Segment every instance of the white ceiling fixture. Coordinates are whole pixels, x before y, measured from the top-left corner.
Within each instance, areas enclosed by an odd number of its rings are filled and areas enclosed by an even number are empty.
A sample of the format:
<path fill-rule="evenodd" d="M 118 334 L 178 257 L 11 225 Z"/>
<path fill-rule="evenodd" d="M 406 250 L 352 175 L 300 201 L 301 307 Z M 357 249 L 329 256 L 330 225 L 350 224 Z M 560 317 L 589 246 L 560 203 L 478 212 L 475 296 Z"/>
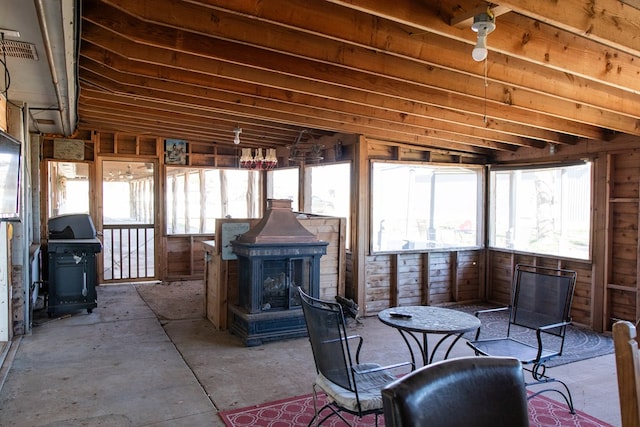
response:
<path fill-rule="evenodd" d="M 487 35 L 494 31 L 496 27 L 494 20 L 494 16 L 488 8 L 487 12 L 479 14 L 474 17 L 474 21 L 471 27 L 473 31 L 477 32 L 477 42 L 472 52 L 473 59 L 478 62 L 483 61 L 487 58 L 488 52 L 486 41 Z"/>

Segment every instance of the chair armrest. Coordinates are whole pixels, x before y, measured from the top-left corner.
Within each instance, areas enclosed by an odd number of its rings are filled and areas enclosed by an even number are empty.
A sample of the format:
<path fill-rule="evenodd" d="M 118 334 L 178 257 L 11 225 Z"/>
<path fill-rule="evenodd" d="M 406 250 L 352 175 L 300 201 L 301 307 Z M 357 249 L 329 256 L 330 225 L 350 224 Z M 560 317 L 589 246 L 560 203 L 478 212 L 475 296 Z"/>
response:
<path fill-rule="evenodd" d="M 567 326 L 571 324 L 571 321 L 568 321 L 564 322 L 560 322 L 552 324 L 546 325 L 541 326 L 536 329 L 543 331 L 560 327 Z"/>
<path fill-rule="evenodd" d="M 546 332 L 547 330 L 556 328 L 565 327 L 571 324 L 571 321 L 567 321 L 563 322 L 559 322 L 552 324 L 545 325 L 539 326 L 536 330 L 536 337 L 538 345 L 538 352 L 535 360 L 540 360 L 542 352 L 544 348 L 542 337 L 542 332 Z M 560 354 L 562 350 L 560 347 Z"/>
<path fill-rule="evenodd" d="M 362 370 L 357 370 L 356 367 L 352 367 L 354 373 L 360 374 L 364 374 L 382 371 L 395 369 L 406 366 L 410 366 L 414 367 L 412 362 L 402 362 L 396 364 L 384 366 L 379 366 L 379 367 Z"/>
<path fill-rule="evenodd" d="M 479 310 L 474 313 L 475 317 L 480 318 L 481 315 L 486 313 L 495 312 L 506 311 L 511 309 L 510 305 L 505 307 L 500 307 L 491 309 L 487 309 Z M 476 331 L 475 340 L 478 340 L 480 336 L 481 332 L 482 324 Z"/>
<path fill-rule="evenodd" d="M 347 336 L 346 338 L 342 339 L 336 339 L 324 340 L 321 342 L 325 343 L 329 343 L 341 341 L 345 340 L 358 339 L 361 341 L 364 339 L 359 335 L 353 335 L 351 336 Z"/>
<path fill-rule="evenodd" d="M 359 339 L 358 348 L 358 352 L 362 345 L 363 341 L 363 337 L 359 335 L 351 335 L 353 336 L 348 336 L 344 338 L 323 340 L 322 342 L 325 343 L 342 342 L 351 340 L 355 339 Z"/>
<path fill-rule="evenodd" d="M 477 318 L 481 314 L 491 312 L 495 312 L 508 310 L 511 308 L 508 306 L 504 306 L 506 307 L 501 307 L 490 309 L 485 309 L 476 311 L 474 314 Z"/>

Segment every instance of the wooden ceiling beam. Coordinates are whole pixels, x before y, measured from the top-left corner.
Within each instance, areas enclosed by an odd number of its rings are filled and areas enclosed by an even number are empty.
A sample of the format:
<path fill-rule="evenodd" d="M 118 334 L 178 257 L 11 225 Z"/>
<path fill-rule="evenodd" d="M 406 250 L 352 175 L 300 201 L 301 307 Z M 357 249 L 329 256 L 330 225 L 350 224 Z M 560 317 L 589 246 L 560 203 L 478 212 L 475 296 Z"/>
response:
<path fill-rule="evenodd" d="M 478 148 L 483 149 L 489 148 L 507 150 L 513 149 L 506 145 L 484 140 L 478 140 L 471 138 L 459 138 L 452 136 L 447 140 L 444 132 L 436 132 L 425 129 L 421 129 L 413 133 L 407 133 L 407 127 L 397 124 L 372 120 L 352 120 L 342 117 L 342 125 L 339 121 L 340 116 L 332 120 L 339 120 L 332 125 L 339 126 L 338 131 L 349 133 L 358 133 L 366 130 L 378 136 L 382 139 L 396 139 L 400 141 L 415 143 L 419 141 L 430 141 L 435 139 L 444 147 L 454 150 L 476 152 Z M 103 87 L 109 87 L 111 92 L 132 95 L 150 100 L 155 99 L 159 102 L 187 106 L 200 109 L 211 108 L 211 104 L 215 102 L 205 97 L 188 97 L 183 95 L 171 97 L 170 92 L 156 92 L 148 87 L 131 87 L 122 83 L 110 82 L 104 79 L 97 85 Z M 277 115 L 276 120 L 287 120 L 301 126 L 307 125 L 319 128 L 327 129 L 327 118 L 319 119 L 312 114 L 302 111 L 298 108 L 294 108 L 284 116 L 280 109 L 265 113 L 255 111 L 254 107 L 240 106 L 237 111 L 238 115 L 246 114 L 246 118 L 257 117 L 265 117 L 270 114 Z M 476 147 L 472 146 L 475 141 L 479 145 Z M 486 154 L 487 150 L 478 152 Z M 296 118 L 303 122 L 295 122 Z"/>
<path fill-rule="evenodd" d="M 356 44 L 345 50 L 344 39 L 331 39 L 325 34 L 334 35 L 333 26 L 323 22 L 322 28 L 326 33 L 322 36 L 298 31 L 273 21 L 265 22 L 267 7 L 262 5 L 260 15 L 261 31 L 256 31 L 256 22 L 220 8 L 210 9 L 188 5 L 179 8 L 172 2 L 157 0 L 151 8 L 143 2 L 131 2 L 127 0 L 108 0 L 139 19 L 145 18 L 145 22 L 187 30 L 224 39 L 235 39 L 254 47 L 281 52 L 338 66 L 393 78 L 431 88 L 523 107 L 536 106 L 537 111 L 553 115 L 564 115 L 577 108 L 574 120 L 623 132 L 636 128 L 636 111 L 640 96 L 618 89 L 590 83 L 590 90 L 599 91 L 602 96 L 588 95 L 580 88 L 588 84 L 582 77 L 567 79 L 564 68 L 555 74 L 544 73 L 544 67 L 519 67 L 512 58 L 509 64 L 494 64 L 492 68 L 500 69 L 501 75 L 488 74 L 489 84 L 485 85 L 482 76 L 465 75 L 458 72 L 468 64 L 470 71 L 482 73 L 480 66 L 470 59 L 468 52 L 459 52 L 468 45 L 438 36 L 433 40 L 423 37 L 421 51 L 433 58 L 432 52 L 439 51 L 456 58 L 450 65 L 456 69 L 436 68 L 435 62 L 399 55 L 391 55 L 391 36 L 384 37 L 384 50 L 372 51 L 373 46 Z M 616 83 L 619 87 L 639 84 L 640 62 L 627 72 L 617 74 L 633 77 Z M 567 45 L 563 44 L 564 57 L 558 53 L 554 58 L 566 58 L 569 64 L 583 64 L 584 50 L 575 50 L 576 55 L 570 55 Z M 395 38 L 400 46 L 419 43 L 405 32 L 398 34 L 396 27 Z M 374 27 L 379 34 L 389 34 L 393 29 L 383 21 Z M 357 41 L 372 40 L 372 30 L 370 25 L 366 33 Z M 518 85 L 514 87 L 499 82 L 506 76 Z M 298 18 L 305 27 L 318 20 L 308 18 L 304 21 Z M 271 9 L 270 16 L 281 16 L 281 9 Z M 509 45 L 520 45 L 521 39 L 505 41 Z M 589 60 L 586 70 L 594 70 L 594 62 Z M 630 117 L 620 118 L 620 111 L 628 111 Z M 544 43 L 546 55 L 548 53 L 551 40 Z M 308 10 L 301 16 L 312 17 L 312 12 Z M 216 20 L 212 20 L 210 15 L 214 11 Z M 516 74 L 512 72 L 514 68 L 520 71 Z M 553 37 L 558 38 L 556 29 Z M 358 36 L 350 35 L 352 40 Z M 270 37 L 264 37 L 266 31 Z M 313 4 L 308 2 L 306 8 Z"/>
<path fill-rule="evenodd" d="M 122 116 L 131 118 L 135 117 L 158 118 L 164 123 L 170 123 L 176 126 L 187 126 L 209 132 L 213 141 L 219 138 L 224 141 L 233 141 L 233 130 L 237 127 L 243 128 L 242 139 L 257 143 L 287 145 L 294 142 L 301 128 L 285 127 L 277 123 L 258 120 L 238 120 L 238 117 L 231 117 L 227 114 L 216 113 L 201 109 L 197 110 L 179 105 L 163 103 L 158 100 L 150 100 L 138 98 L 125 97 L 121 95 L 109 94 L 86 88 L 81 95 L 81 103 L 83 111 L 97 111 L 104 109 L 115 114 L 119 112 Z M 284 129 L 278 131 L 279 127 Z"/>
<path fill-rule="evenodd" d="M 124 121 L 119 117 L 112 118 L 101 113 L 92 115 L 90 112 L 83 112 L 79 110 L 83 115 L 78 125 L 80 130 L 86 130 L 104 132 L 118 132 L 129 133 L 137 135 L 149 135 L 154 137 L 163 138 L 180 139 L 205 144 L 210 142 L 210 138 L 208 134 L 202 134 L 190 133 L 174 127 L 164 125 L 160 123 L 133 123 L 129 121 Z M 144 131 L 140 130 L 144 124 Z M 95 127 L 97 122 L 100 127 Z"/>
<path fill-rule="evenodd" d="M 208 82 L 214 89 L 202 87 L 201 75 L 190 76 L 194 73 L 184 71 L 164 70 L 160 67 L 155 67 L 152 74 L 145 68 L 135 68 L 122 58 L 109 54 L 105 55 L 85 47 L 84 59 L 93 53 L 93 62 L 82 62 L 84 68 L 103 75 L 111 74 L 114 80 L 149 87 L 160 85 L 167 93 L 190 92 L 195 95 L 206 95 L 209 99 L 226 100 L 230 105 L 245 104 L 261 105 L 261 101 L 253 98 L 258 97 L 269 105 L 278 100 L 293 105 L 281 108 L 293 111 L 312 105 L 329 113 L 338 111 L 372 119 L 385 120 L 392 123 L 403 123 L 423 128 L 467 135 L 472 138 L 479 138 L 521 146 L 534 146 L 544 137 L 554 137 L 558 135 L 548 132 L 546 136 L 543 131 L 535 132 L 535 140 L 528 137 L 518 136 L 517 132 L 526 128 L 508 123 L 493 122 L 493 128 L 500 128 L 499 132 L 489 128 L 474 127 L 464 125 L 469 119 L 465 114 L 446 112 L 447 121 L 434 119 L 428 115 L 440 116 L 433 107 L 426 109 L 420 115 L 397 112 L 387 108 L 376 108 L 359 104 L 349 105 L 342 101 L 337 101 L 327 98 L 281 91 L 273 88 L 257 88 L 232 81 L 226 81 L 220 78 Z M 122 72 L 130 73 L 130 76 L 116 76 L 117 71 L 103 69 L 103 65 L 97 64 L 105 59 Z M 575 143 L 573 139 L 564 138 L 552 140 L 559 143 Z M 147 79 L 155 79 L 161 71 L 162 82 L 155 82 Z M 180 84 L 186 84 L 197 87 L 178 86 Z M 168 86 L 171 81 L 176 86 Z"/>
<path fill-rule="evenodd" d="M 605 45 L 625 52 L 636 57 L 640 56 L 640 39 L 637 32 L 640 27 L 640 10 L 619 0 L 601 0 L 595 1 L 573 0 L 564 0 L 560 2 L 550 1 L 524 0 L 500 0 L 500 4 L 511 9 L 516 12 L 546 23 L 553 26 L 596 41 Z"/>
<path fill-rule="evenodd" d="M 496 148 L 494 147 L 476 147 L 464 144 L 460 144 L 444 140 L 434 135 L 414 135 L 395 131 L 392 129 L 380 129 L 371 132 L 381 139 L 386 140 L 395 140 L 409 143 L 433 146 L 439 146 L 448 149 L 458 151 L 461 153 L 473 153 L 486 155 L 489 154 L 488 148 Z M 352 126 L 344 125 L 345 133 L 356 133 L 353 129 L 362 129 L 370 131 L 371 129 L 357 125 Z M 126 98 L 131 93 L 131 89 L 127 92 L 121 95 Z M 313 125 L 312 119 L 307 125 Z M 99 127 L 99 122 L 94 124 Z M 490 140 L 487 144 L 491 145 Z"/>
<path fill-rule="evenodd" d="M 616 107 L 615 101 L 628 99 L 628 102 L 637 102 L 640 97 L 640 63 L 635 56 L 569 32 L 563 31 L 549 24 L 545 24 L 517 14 L 509 14 L 496 23 L 497 28 L 488 38 L 489 49 L 508 54 L 511 57 L 537 65 L 557 80 L 560 73 L 568 74 L 578 80 L 569 82 L 574 89 L 588 86 L 590 90 L 596 90 L 601 94 L 610 94 L 609 96 L 593 102 L 605 109 L 623 111 L 630 115 L 634 115 L 628 104 L 622 108 Z M 555 92 L 554 86 L 546 89 Z"/>
<path fill-rule="evenodd" d="M 548 25 L 514 13 L 505 14 L 496 20 L 496 30 L 488 37 L 487 41 L 491 55 L 489 61 L 507 62 L 507 58 L 512 61 L 516 58 L 531 64 L 527 67 L 516 63 L 510 65 L 525 76 L 525 80 L 535 86 L 535 81 L 527 77 L 528 68 L 538 66 L 544 67 L 536 70 L 538 75 L 543 75 L 552 69 L 588 80 L 593 83 L 608 85 L 632 94 L 640 94 L 640 61 L 632 60 L 639 54 L 628 49 L 618 49 L 614 46 L 601 44 L 601 40 L 585 37 L 573 28 L 558 25 L 548 18 L 567 16 L 571 6 L 561 1 L 548 9 L 556 11 L 543 19 Z M 460 29 L 449 26 L 447 22 L 427 5 L 409 0 L 401 0 L 390 3 L 383 0 L 327 0 L 339 5 L 416 28 L 419 34 L 436 34 L 473 44 L 476 42 L 476 35 L 469 27 Z M 536 5 L 552 4 L 551 1 L 518 1 L 499 2 L 501 6 L 517 9 L 512 6 L 517 3 Z M 585 3 L 579 0 L 572 0 L 571 3 Z M 640 22 L 636 21 L 635 30 L 640 26 Z M 607 2 L 618 2 L 618 0 L 607 0 Z M 552 87 L 545 90 L 556 91 Z M 460 2 L 453 3 L 458 7 Z M 626 6 L 625 11 L 632 8 Z M 589 6 L 579 6 L 584 9 Z M 469 47 L 468 59 L 471 51 Z"/>
<path fill-rule="evenodd" d="M 209 39 L 206 46 L 201 46 L 197 56 L 156 48 L 160 41 L 149 43 L 146 49 L 118 37 L 122 32 L 106 34 L 88 22 L 85 26 L 85 38 L 114 52 L 121 52 L 125 56 L 149 63 L 170 64 L 175 67 L 205 73 L 222 75 L 231 68 L 236 68 L 228 77 L 269 86 L 292 89 L 297 85 L 301 93 L 307 91 L 336 99 L 344 99 L 347 93 L 351 98 L 356 94 L 367 99 L 372 97 L 404 99 L 423 104 L 428 100 L 429 104 L 455 111 L 463 111 L 467 114 L 475 112 L 479 125 L 484 122 L 483 117 L 491 117 L 588 138 L 597 138 L 603 135 L 603 130 L 587 124 L 569 121 L 512 105 L 508 105 L 457 95 L 448 94 L 432 89 L 386 79 L 381 76 L 368 76 L 351 70 L 347 71 L 328 65 L 322 66 L 303 59 L 281 56 L 275 53 L 218 40 L 214 43 Z M 223 64 L 211 62 L 214 57 L 228 62 Z M 296 70 L 297 76 L 292 76 L 290 70 Z M 244 66 L 236 66 L 237 63 L 244 63 Z M 588 112 L 580 112 L 583 117 Z M 625 122 L 616 119 L 615 123 Z M 607 114 L 600 112 L 600 117 Z"/>
<path fill-rule="evenodd" d="M 640 63 L 634 38 L 617 32 L 636 23 L 638 10 L 615 20 L 631 7 L 617 0 L 587 1 L 577 15 L 589 17 L 591 29 L 585 32 L 582 21 L 564 15 L 548 1 L 514 0 L 493 4 L 479 0 L 440 0 L 434 3 L 409 0 L 306 0 L 302 3 L 289 0 L 153 0 L 92 0 L 83 2 L 80 72 L 82 92 L 79 101 L 81 129 L 100 129 L 183 138 L 206 144 L 232 145 L 231 135 L 236 125 L 244 128 L 242 143 L 283 148 L 304 128 L 325 136 L 341 132 L 402 145 L 454 152 L 476 159 L 534 149 L 547 156 L 548 141 L 568 145 L 584 139 L 615 143 L 614 135 L 640 136 L 640 119 L 637 110 L 640 100 Z M 489 38 L 490 57 L 483 63 L 472 61 L 469 54 L 476 38 L 469 26 L 474 15 L 488 6 L 495 7 L 498 27 Z M 585 1 L 566 0 L 572 8 Z"/>
<path fill-rule="evenodd" d="M 481 2 L 482 4 L 467 10 L 460 10 L 449 20 L 449 24 L 454 27 L 467 29 L 470 28 L 474 21 L 475 16 L 484 13 L 490 13 L 495 18 L 511 11 L 509 8 L 496 4 L 485 4 L 485 2 Z"/>

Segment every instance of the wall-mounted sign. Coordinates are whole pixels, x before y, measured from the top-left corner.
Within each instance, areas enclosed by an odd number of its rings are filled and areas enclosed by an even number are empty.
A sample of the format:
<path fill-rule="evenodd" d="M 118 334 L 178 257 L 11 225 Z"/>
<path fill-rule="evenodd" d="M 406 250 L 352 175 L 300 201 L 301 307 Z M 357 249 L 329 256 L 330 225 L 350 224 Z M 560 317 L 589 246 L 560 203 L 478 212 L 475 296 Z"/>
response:
<path fill-rule="evenodd" d="M 64 139 L 58 138 L 54 140 L 54 152 L 53 156 L 55 159 L 76 160 L 84 160 L 84 141 L 76 139 Z"/>

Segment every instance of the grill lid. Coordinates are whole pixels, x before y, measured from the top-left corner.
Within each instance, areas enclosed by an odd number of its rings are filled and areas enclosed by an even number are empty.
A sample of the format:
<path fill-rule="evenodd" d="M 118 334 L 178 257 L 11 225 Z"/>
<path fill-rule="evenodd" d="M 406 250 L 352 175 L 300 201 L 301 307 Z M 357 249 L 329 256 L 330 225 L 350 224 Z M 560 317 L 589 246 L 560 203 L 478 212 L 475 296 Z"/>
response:
<path fill-rule="evenodd" d="M 248 231 L 237 238 L 237 242 L 248 243 L 312 243 L 319 242 L 319 239 L 312 233 L 307 230 L 297 219 L 292 210 L 291 205 L 292 201 L 288 199 L 268 199 L 266 211 L 261 221 Z"/>
<path fill-rule="evenodd" d="M 96 238 L 96 230 L 92 220 L 89 214 L 67 214 L 51 217 L 48 221 L 49 239 L 92 239 Z"/>

